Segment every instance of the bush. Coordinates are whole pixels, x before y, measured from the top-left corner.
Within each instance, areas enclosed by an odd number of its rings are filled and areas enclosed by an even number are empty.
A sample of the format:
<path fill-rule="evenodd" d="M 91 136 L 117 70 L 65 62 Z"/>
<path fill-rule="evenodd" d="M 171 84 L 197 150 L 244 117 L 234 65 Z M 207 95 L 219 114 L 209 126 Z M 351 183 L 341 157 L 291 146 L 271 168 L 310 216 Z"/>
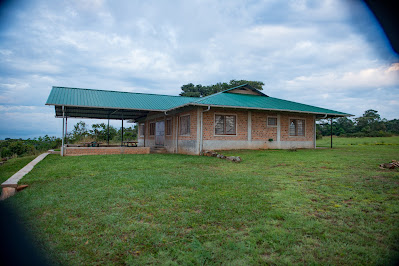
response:
<path fill-rule="evenodd" d="M 24 154 L 26 150 L 26 148 L 23 142 L 21 141 L 14 141 L 16 142 L 12 142 L 8 147 L 11 153 L 11 154 L 15 154 L 20 155 Z"/>
<path fill-rule="evenodd" d="M 7 147 L 3 147 L 1 150 L 1 156 L 2 158 L 9 157 L 13 154 L 11 152 Z"/>

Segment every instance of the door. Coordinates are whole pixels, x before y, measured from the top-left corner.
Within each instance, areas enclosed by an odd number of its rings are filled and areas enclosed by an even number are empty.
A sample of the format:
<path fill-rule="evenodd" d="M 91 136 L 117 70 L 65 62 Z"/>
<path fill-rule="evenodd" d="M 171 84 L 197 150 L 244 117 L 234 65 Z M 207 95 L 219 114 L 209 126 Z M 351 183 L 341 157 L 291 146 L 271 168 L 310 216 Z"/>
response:
<path fill-rule="evenodd" d="M 165 125 L 164 121 L 157 121 L 156 124 L 156 129 L 155 144 L 157 145 L 164 146 L 165 130 Z"/>

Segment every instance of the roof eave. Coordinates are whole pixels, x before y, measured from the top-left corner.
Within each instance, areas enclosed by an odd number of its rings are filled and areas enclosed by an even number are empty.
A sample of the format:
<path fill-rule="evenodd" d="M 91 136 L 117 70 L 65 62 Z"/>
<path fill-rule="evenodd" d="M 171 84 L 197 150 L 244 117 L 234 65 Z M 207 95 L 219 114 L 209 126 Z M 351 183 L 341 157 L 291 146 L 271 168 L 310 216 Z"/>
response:
<path fill-rule="evenodd" d="M 74 107 L 91 108 L 108 109 L 128 110 L 133 110 L 146 111 L 163 112 L 168 111 L 164 109 L 148 109 L 130 108 L 115 107 L 103 106 L 90 106 L 74 105 L 58 104 L 46 103 L 45 105 L 53 106 L 57 106 Z"/>
<path fill-rule="evenodd" d="M 209 107 L 207 106 L 224 108 L 245 109 L 256 110 L 270 111 L 274 111 L 291 112 L 300 113 L 326 115 L 332 117 L 330 116 L 339 117 L 344 117 L 353 116 L 355 115 L 347 114 L 339 114 L 323 112 L 315 112 L 305 111 L 293 110 L 285 109 L 265 108 L 248 107 L 236 106 L 217 105 L 209 104 L 203 104 L 194 103 L 190 103 L 185 105 L 202 106 Z M 185 106 L 179 106 L 178 108 L 183 107 Z M 169 110 L 171 110 L 176 109 L 174 108 L 173 108 Z"/>

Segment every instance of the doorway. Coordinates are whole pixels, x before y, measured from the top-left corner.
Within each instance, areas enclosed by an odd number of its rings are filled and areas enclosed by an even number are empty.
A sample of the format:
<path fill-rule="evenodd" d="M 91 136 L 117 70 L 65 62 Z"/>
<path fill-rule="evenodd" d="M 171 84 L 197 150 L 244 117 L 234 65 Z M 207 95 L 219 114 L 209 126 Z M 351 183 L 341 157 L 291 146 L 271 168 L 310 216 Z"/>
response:
<path fill-rule="evenodd" d="M 165 122 L 163 121 L 157 121 L 156 124 L 156 128 L 155 145 L 164 146 L 165 132 Z"/>

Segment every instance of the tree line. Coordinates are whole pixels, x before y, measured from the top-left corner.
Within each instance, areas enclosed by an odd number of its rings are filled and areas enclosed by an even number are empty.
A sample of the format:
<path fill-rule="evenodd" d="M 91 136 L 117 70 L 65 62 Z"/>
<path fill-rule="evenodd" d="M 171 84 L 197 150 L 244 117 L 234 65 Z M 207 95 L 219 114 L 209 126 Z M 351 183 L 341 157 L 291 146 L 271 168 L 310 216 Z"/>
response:
<path fill-rule="evenodd" d="M 399 134 L 399 119 L 388 120 L 384 118 L 383 120 L 376 110 L 370 109 L 366 110 L 362 116 L 352 119 L 346 117 L 342 117 L 337 119 L 333 119 L 332 126 L 332 131 L 333 135 L 337 136 L 348 137 L 379 137 L 390 136 Z M 325 120 L 320 120 L 317 124 L 317 137 L 326 136 L 331 135 L 331 124 L 329 120 L 323 119 Z"/>
<path fill-rule="evenodd" d="M 46 135 L 44 137 L 40 137 L 31 139 L 29 138 L 25 140 L 21 139 L 13 139 L 7 138 L 4 140 L 0 141 L 0 150 L 1 158 L 8 158 L 14 156 L 19 156 L 32 155 L 49 150 L 50 149 L 55 149 L 60 147 L 62 142 L 61 138 L 53 137 Z"/>
<path fill-rule="evenodd" d="M 66 139 L 68 143 L 73 143 L 81 141 L 88 141 L 86 140 L 95 141 L 101 141 L 120 142 L 122 138 L 122 127 L 118 129 L 111 125 L 110 125 L 108 131 L 108 125 L 104 123 L 94 124 L 90 128 L 84 121 L 80 121 L 74 125 L 73 130 L 69 133 L 67 133 Z M 123 127 L 123 139 L 127 141 L 132 140 L 137 140 L 138 128 L 136 123 L 134 126 L 128 127 Z"/>

